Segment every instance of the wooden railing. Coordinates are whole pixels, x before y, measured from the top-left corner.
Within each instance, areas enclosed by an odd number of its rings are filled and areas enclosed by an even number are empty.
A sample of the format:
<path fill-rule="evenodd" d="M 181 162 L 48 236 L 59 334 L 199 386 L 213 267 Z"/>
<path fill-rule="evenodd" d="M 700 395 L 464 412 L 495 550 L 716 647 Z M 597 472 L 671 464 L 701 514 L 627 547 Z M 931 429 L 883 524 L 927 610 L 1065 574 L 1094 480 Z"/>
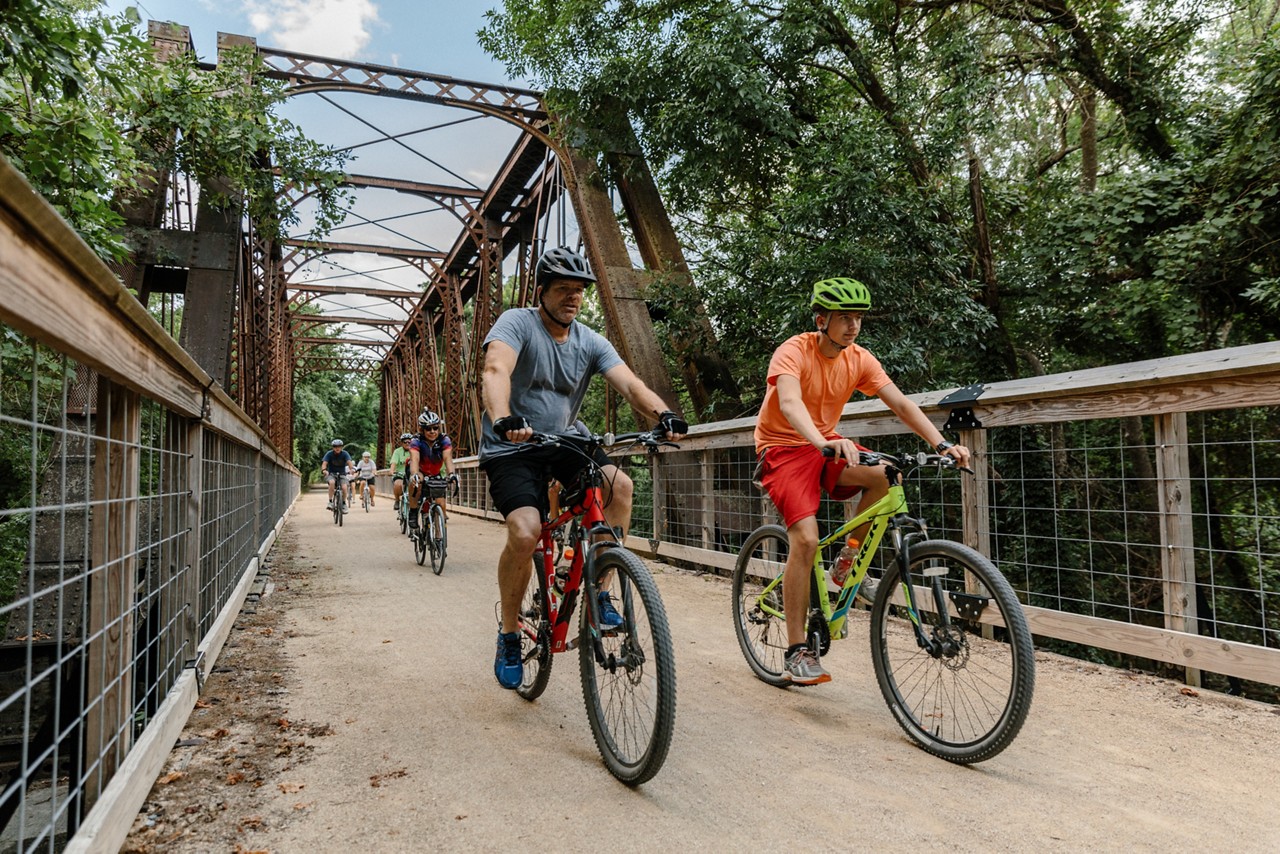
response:
<path fill-rule="evenodd" d="M 22 830 L 16 850 L 117 850 L 192 709 L 278 529 L 299 492 L 299 473 L 265 435 L 157 323 L 107 268 L 7 162 L 0 158 L 0 448 L 7 475 L 0 494 L 1 659 L 21 665 L 1 667 L 0 714 L 21 733 L 17 756 L 6 755 L 8 780 L 0 785 L 0 825 Z"/>

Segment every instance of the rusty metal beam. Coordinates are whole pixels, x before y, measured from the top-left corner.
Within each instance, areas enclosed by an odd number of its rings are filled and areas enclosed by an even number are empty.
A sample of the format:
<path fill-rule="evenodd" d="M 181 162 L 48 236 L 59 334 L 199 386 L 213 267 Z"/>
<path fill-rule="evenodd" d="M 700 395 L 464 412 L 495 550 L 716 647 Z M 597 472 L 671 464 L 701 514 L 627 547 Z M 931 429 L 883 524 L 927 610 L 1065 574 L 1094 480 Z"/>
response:
<path fill-rule="evenodd" d="M 387 318 L 377 318 L 348 315 L 314 315 L 291 312 L 291 322 L 294 328 L 300 328 L 307 326 L 326 324 L 342 324 L 346 323 L 370 326 L 389 326 L 402 327 L 405 321 Z"/>
<path fill-rule="evenodd" d="M 363 339 L 343 338 L 331 338 L 300 336 L 293 339 L 297 344 L 314 345 L 340 345 L 364 347 L 373 349 L 390 347 L 391 341 L 372 341 Z"/>
<path fill-rule="evenodd" d="M 291 292 L 298 294 L 308 293 L 322 295 L 360 295 L 393 301 L 416 300 L 422 297 L 422 291 L 397 290 L 388 288 L 364 287 L 356 286 L 309 284 L 304 283 L 300 284 L 290 282 L 286 284 L 286 288 Z"/>
<path fill-rule="evenodd" d="M 439 184 L 376 176 L 346 174 L 340 183 L 350 187 L 387 189 L 437 199 L 481 199 L 485 192 L 480 189 Z"/>
<path fill-rule="evenodd" d="M 466 80 L 447 76 L 385 66 L 350 62 L 300 53 L 260 47 L 257 52 L 266 67 L 264 76 L 285 81 L 292 93 L 338 90 L 355 91 L 467 109 L 505 118 L 518 123 L 545 120 L 546 116 L 539 91 Z"/>
<path fill-rule="evenodd" d="M 388 246 L 373 244 L 364 244 L 296 239 L 281 240 L 282 245 L 310 252 L 297 252 L 290 255 L 307 255 L 308 259 L 327 254 L 348 253 L 364 253 L 408 259 L 422 259 L 438 261 L 446 260 L 447 254 L 441 251 Z"/>
<path fill-rule="evenodd" d="M 666 366 L 642 293 L 643 273 L 633 268 L 628 250 L 610 198 L 594 162 L 575 150 L 562 165 L 589 259 L 598 280 L 597 288 L 608 324 L 610 337 L 622 357 L 632 369 L 667 405 L 678 409 L 681 403 Z"/>

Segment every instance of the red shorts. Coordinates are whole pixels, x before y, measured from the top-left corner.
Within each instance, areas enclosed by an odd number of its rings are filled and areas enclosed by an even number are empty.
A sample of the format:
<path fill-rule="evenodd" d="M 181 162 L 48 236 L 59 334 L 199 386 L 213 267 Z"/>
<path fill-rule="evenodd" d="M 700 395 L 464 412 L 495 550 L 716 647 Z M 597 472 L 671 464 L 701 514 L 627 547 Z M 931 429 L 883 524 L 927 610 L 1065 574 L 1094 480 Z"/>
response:
<path fill-rule="evenodd" d="M 816 515 L 820 505 L 821 491 L 828 493 L 832 499 L 840 501 L 847 500 L 861 491 L 859 486 L 837 486 L 836 480 L 849 463 L 845 460 L 826 457 L 812 444 L 792 446 L 773 446 L 764 451 L 761 481 L 769 496 L 781 514 L 787 528 L 807 517 Z M 859 445 L 859 450 L 870 450 Z"/>

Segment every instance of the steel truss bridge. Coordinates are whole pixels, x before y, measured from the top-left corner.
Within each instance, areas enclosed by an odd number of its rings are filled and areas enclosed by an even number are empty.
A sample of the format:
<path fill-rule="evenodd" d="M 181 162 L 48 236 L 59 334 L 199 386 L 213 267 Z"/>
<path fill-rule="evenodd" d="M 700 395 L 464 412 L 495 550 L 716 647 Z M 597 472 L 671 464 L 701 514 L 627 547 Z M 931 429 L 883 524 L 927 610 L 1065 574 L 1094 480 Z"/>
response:
<path fill-rule="evenodd" d="M 501 311 L 532 303 L 531 263 L 553 240 L 549 232 L 571 206 L 582 248 L 597 274 L 607 335 L 637 374 L 666 401 L 686 400 L 698 413 L 717 414 L 716 401 L 739 397 L 707 317 L 696 310 L 665 353 L 659 347 L 646 298 L 689 288 L 688 267 L 654 182 L 631 134 L 616 150 L 595 153 L 568 144 L 537 91 L 266 48 L 247 37 L 219 34 L 219 61 L 229 49 L 248 45 L 262 61 L 266 76 L 283 82 L 289 96 L 335 93 L 432 104 L 468 112 L 516 128 L 516 140 L 487 187 L 425 181 L 414 175 L 346 174 L 342 182 L 353 196 L 386 190 L 454 217 L 458 229 L 451 245 L 439 249 L 381 222 L 386 243 L 266 238 L 246 215 L 219 210 L 207 201 L 214 194 L 183 188 L 184 175 L 157 176 L 154 191 L 125 211 L 137 254 L 117 271 L 145 304 L 153 293 L 182 294 L 184 317 L 178 341 L 265 431 L 277 448 L 291 448 L 294 382 L 303 372 L 340 371 L 375 374 L 381 391 L 378 457 L 424 406 L 440 410 L 461 453 L 475 452 L 480 434 L 482 341 Z M 421 285 L 413 290 L 382 285 L 377 277 L 346 276 L 332 283 L 315 280 L 315 263 L 361 253 L 411 268 Z M 159 62 L 193 49 L 188 27 L 150 22 L 150 33 Z M 383 311 L 336 313 L 317 309 L 339 296 L 373 300 Z M 391 134 L 355 112 L 338 106 L 386 142 L 405 146 L 404 139 L 434 128 Z M 306 204 L 315 188 L 284 186 L 281 200 L 297 209 Z M 325 337 L 317 327 L 342 323 L 345 337 Z M 625 238 L 614 200 L 619 200 L 629 233 Z M 643 262 L 642 270 L 632 263 L 632 247 Z"/>

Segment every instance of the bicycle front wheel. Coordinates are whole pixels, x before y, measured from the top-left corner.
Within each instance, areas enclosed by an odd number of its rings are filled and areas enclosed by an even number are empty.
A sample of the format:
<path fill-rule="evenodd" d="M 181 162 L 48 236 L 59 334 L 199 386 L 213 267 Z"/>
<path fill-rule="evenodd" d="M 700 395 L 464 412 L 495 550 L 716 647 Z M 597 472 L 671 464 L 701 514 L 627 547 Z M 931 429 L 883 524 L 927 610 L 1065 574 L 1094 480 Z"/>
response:
<path fill-rule="evenodd" d="M 732 593 L 734 626 L 739 645 L 747 662 L 757 677 L 768 684 L 780 687 L 790 684 L 784 673 L 785 654 L 788 646 L 783 604 L 781 576 L 789 553 L 787 532 L 781 525 L 761 526 L 750 535 L 740 551 L 733 574 Z"/>
<path fill-rule="evenodd" d="M 899 567 L 895 562 L 882 578 L 871 612 L 871 648 L 877 681 L 891 711 L 906 733 L 929 753 L 959 764 L 979 762 L 997 755 L 1013 741 L 1027 717 L 1034 688 L 1034 661 L 1032 637 L 1023 611 L 1008 581 L 987 558 L 965 545 L 943 540 L 929 540 L 910 546 L 913 608 L 907 606 Z M 919 646 L 912 622 L 917 622 L 930 644 L 928 649 Z M 934 591 L 941 589 L 943 602 L 937 603 Z"/>
<path fill-rule="evenodd" d="M 668 622 L 655 582 L 648 568 L 636 555 L 620 547 L 601 551 L 594 565 L 594 595 L 607 590 L 624 621 L 618 629 L 599 628 L 596 601 L 586 602 L 581 610 L 580 665 L 585 705 L 593 736 L 608 770 L 626 785 L 637 785 L 651 779 L 660 769 L 668 752 L 673 731 L 676 701 L 676 671 Z"/>
<path fill-rule="evenodd" d="M 533 571 L 520 607 L 521 635 L 521 651 L 523 663 L 523 679 L 517 690 L 520 696 L 531 701 L 539 697 L 544 692 L 549 680 L 552 664 L 551 639 L 552 629 L 548 597 L 549 593 L 539 557 L 535 557 Z"/>
<path fill-rule="evenodd" d="M 397 505 L 397 514 L 399 518 L 399 525 L 402 534 L 407 534 L 408 528 L 408 520 L 405 500 L 403 497 Z"/>
<path fill-rule="evenodd" d="M 427 532 L 419 528 L 410 530 L 410 535 L 413 545 L 416 563 L 421 567 L 425 564 L 427 550 Z M 418 525 L 421 526 L 421 520 Z"/>
<path fill-rule="evenodd" d="M 430 546 L 432 569 L 435 574 L 440 575 L 443 571 L 445 560 L 445 522 L 443 509 L 433 502 L 428 513 L 429 523 L 425 534 L 430 537 Z"/>

